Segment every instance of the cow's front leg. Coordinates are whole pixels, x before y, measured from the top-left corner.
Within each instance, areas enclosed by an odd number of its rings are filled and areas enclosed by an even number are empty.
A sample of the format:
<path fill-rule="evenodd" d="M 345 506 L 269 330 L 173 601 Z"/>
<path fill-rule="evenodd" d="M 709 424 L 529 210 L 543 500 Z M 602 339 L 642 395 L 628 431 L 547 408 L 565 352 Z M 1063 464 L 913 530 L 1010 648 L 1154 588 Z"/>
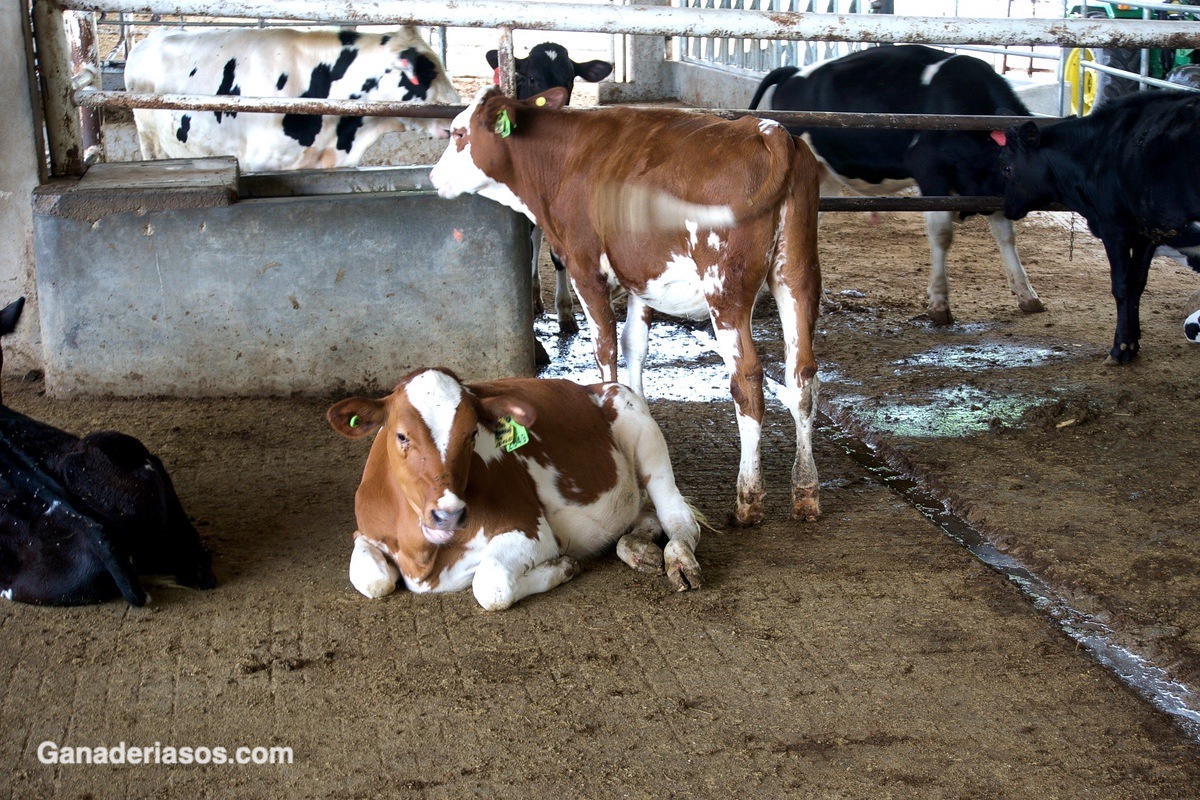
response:
<path fill-rule="evenodd" d="M 608 266 L 607 256 L 601 256 L 599 269 L 588 270 L 580 258 L 569 255 L 567 263 L 570 271 L 572 285 L 580 299 L 593 340 L 594 354 L 599 369 L 602 382 L 617 382 L 617 337 L 615 316 L 612 306 L 611 293 L 616 283 L 611 279 L 612 271 Z"/>
<path fill-rule="evenodd" d="M 764 496 L 760 463 L 760 448 L 761 430 L 764 408 L 763 385 L 763 369 L 751 337 L 749 313 L 745 319 L 737 320 L 735 326 L 713 314 L 712 319 L 718 350 L 731 375 L 730 386 L 734 402 L 741 446 L 736 505 L 730 523 L 743 528 L 762 523 Z"/>
<path fill-rule="evenodd" d="M 1120 238 L 1104 241 L 1110 264 L 1112 291 L 1116 307 L 1117 319 L 1113 346 L 1106 361 L 1110 364 L 1129 364 L 1137 354 L 1140 346 L 1140 299 L 1144 291 L 1148 276 L 1149 265 L 1156 247 L 1148 241 L 1137 237 L 1130 245 Z"/>
<path fill-rule="evenodd" d="M 356 532 L 349 568 L 349 575 L 352 585 L 364 596 L 375 599 L 388 595 L 394 591 L 400 576 L 399 571 L 391 559 L 365 537 Z"/>
<path fill-rule="evenodd" d="M 950 325 L 953 321 L 948 298 L 948 279 L 946 269 L 947 254 L 953 240 L 953 224 L 951 212 L 945 211 L 925 212 L 925 223 L 927 236 L 931 249 L 931 273 L 928 288 L 928 299 L 927 314 L 935 325 Z"/>
<path fill-rule="evenodd" d="M 571 336 L 577 334 L 579 330 L 574 314 L 570 283 L 566 268 L 560 257 L 551 250 L 550 257 L 555 270 L 555 306 L 560 336 Z"/>
<path fill-rule="evenodd" d="M 1045 308 L 1031 284 L 1020 260 L 1017 252 L 1013 222 L 1004 217 L 1003 212 L 995 212 L 987 216 L 990 231 L 999 249 L 1009 288 L 1017 298 L 1019 308 L 1026 313 L 1044 312 Z"/>
<path fill-rule="evenodd" d="M 645 398 L 643 386 L 643 368 L 649 345 L 649 331 L 653 310 L 632 292 L 627 295 L 627 317 L 621 333 L 621 344 L 627 367 L 629 378 L 627 385 L 640 397 Z"/>
<path fill-rule="evenodd" d="M 560 554 L 546 521 L 543 517 L 539 522 L 539 537 L 531 538 L 522 531 L 512 531 L 498 535 L 489 541 L 473 579 L 473 593 L 480 606 L 489 611 L 505 610 L 528 595 L 545 592 L 569 580 L 579 573 L 579 563 L 573 558 Z"/>

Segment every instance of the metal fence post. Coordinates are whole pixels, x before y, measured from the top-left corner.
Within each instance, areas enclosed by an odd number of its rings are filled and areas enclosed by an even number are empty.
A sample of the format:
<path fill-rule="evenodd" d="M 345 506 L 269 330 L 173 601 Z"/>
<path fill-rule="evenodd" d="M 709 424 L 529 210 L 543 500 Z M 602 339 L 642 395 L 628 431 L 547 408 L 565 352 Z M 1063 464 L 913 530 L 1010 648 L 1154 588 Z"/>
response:
<path fill-rule="evenodd" d="M 50 174 L 55 177 L 82 175 L 85 169 L 85 156 L 82 138 L 82 129 L 78 109 L 72 104 L 71 58 L 62 6 L 52 0 L 33 0 L 34 33 L 50 159 Z"/>

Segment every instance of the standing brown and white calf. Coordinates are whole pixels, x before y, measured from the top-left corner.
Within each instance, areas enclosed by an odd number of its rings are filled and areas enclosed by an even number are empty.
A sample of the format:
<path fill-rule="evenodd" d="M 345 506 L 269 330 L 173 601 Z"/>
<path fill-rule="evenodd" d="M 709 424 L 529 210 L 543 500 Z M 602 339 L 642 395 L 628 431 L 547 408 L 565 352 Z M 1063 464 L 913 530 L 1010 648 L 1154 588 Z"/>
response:
<path fill-rule="evenodd" d="M 364 596 L 380 597 L 393 591 L 400 576 L 412 592 L 452 591 L 471 586 L 480 605 L 492 611 L 506 608 L 527 595 L 549 590 L 577 574 L 578 562 L 616 544 L 618 557 L 636 570 L 665 573 L 678 591 L 699 586 L 700 570 L 694 555 L 700 532 L 694 514 L 676 487 L 665 440 L 642 399 L 620 384 L 579 385 L 563 380 L 512 379 L 464 385 L 446 369 L 421 369 L 409 375 L 384 399 L 350 398 L 331 407 L 327 415 L 332 427 L 347 437 L 375 436 L 355 501 L 358 528 L 350 565 L 351 582 Z M 642 511 L 642 489 L 654 504 L 654 512 Z M 670 542 L 661 551 L 654 540 L 664 530 Z"/>
<path fill-rule="evenodd" d="M 751 336 L 751 317 L 757 293 L 766 281 L 777 303 L 786 342 L 786 385 L 779 395 L 797 422 L 797 450 L 792 479 L 792 515 L 810 520 L 819 516 L 818 483 L 811 438 L 819 385 L 811 338 L 819 309 L 820 277 L 817 251 L 818 165 L 808 148 L 776 123 L 745 118 L 732 122 L 710 116 L 665 109 L 611 108 L 584 111 L 564 109 L 565 91 L 553 89 L 521 102 L 492 89 L 481 93 L 451 124 L 451 143 L 430 176 L 443 198 L 474 192 L 520 210 L 543 229 L 552 249 L 563 257 L 590 326 L 602 380 L 617 380 L 616 324 L 610 296 L 619 286 L 628 292 L 628 316 L 621 338 L 632 388 L 642 396 L 641 372 L 647 349 L 651 309 L 694 319 L 710 318 L 721 355 L 729 369 L 742 445 L 734 523 L 759 524 L 764 513 L 759 447 L 764 407 L 762 367 Z"/>

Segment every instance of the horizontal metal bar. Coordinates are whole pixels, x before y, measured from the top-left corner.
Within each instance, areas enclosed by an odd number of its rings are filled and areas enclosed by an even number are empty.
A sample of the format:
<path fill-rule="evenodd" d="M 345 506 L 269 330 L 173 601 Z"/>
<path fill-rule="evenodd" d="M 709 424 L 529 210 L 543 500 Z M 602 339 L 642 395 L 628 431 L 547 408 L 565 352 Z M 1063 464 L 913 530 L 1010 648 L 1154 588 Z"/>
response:
<path fill-rule="evenodd" d="M 926 17 L 862 14 L 825 14 L 604 4 L 554 3 L 526 4 L 499 0 L 326 0 L 317 3 L 306 0 L 60 0 L 62 7 L 88 11 L 98 11 L 313 20 L 344 19 L 360 25 L 393 23 L 613 33 L 671 36 L 841 41 L 1043 45 L 1078 45 L 1116 47 L 1200 47 L 1200 26 L 1180 21 L 1117 21 L 1093 19 Z"/>
<path fill-rule="evenodd" d="M 863 197 L 824 197 L 820 198 L 819 209 L 824 212 L 899 211 L 919 212 L 928 211 L 953 211 L 973 213 L 992 213 L 1003 209 L 1003 198 L 986 196 L 931 196 L 909 197 L 881 196 Z"/>
<path fill-rule="evenodd" d="M 1101 64 L 1087 59 L 1081 61 L 1082 66 L 1099 72 L 1156 87 L 1164 89 L 1194 92 L 1200 91 L 1195 87 L 1178 84 Z"/>
<path fill-rule="evenodd" d="M 74 102 L 79 106 L 112 109 L 131 109 L 138 108 L 206 111 L 280 113 L 341 116 L 369 116 L 450 119 L 465 108 L 461 105 L 446 106 L 430 104 L 308 98 L 288 98 L 142 93 L 106 91 L 83 89 L 73 93 Z"/>
<path fill-rule="evenodd" d="M 390 116 L 445 119 L 453 118 L 466 107 L 459 105 L 434 105 L 391 102 L 292 98 L 134 93 L 82 89 L 74 93 L 75 104 L 87 107 L 118 109 L 146 108 L 180 110 L 309 114 L 337 116 Z M 1020 125 L 1032 120 L 1040 124 L 1058 122 L 1058 117 L 976 116 L 811 112 L 693 108 L 680 110 L 713 115 L 725 119 L 735 119 L 746 116 L 775 120 L 784 124 L 831 128 L 885 128 L 911 130 L 991 130 Z M 572 109 L 582 113 L 601 111 L 604 107 Z"/>

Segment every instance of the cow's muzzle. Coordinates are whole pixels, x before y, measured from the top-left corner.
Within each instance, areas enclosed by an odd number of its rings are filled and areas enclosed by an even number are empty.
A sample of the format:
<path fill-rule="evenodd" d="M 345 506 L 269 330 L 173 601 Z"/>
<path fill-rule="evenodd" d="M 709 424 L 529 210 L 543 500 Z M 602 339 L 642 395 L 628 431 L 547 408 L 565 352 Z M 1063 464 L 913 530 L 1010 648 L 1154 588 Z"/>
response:
<path fill-rule="evenodd" d="M 434 508 L 429 511 L 427 518 L 421 522 L 422 533 L 429 542 L 439 546 L 447 544 L 452 540 L 456 532 L 462 529 L 465 523 L 466 511 L 465 506 L 459 509 L 449 510 Z"/>

